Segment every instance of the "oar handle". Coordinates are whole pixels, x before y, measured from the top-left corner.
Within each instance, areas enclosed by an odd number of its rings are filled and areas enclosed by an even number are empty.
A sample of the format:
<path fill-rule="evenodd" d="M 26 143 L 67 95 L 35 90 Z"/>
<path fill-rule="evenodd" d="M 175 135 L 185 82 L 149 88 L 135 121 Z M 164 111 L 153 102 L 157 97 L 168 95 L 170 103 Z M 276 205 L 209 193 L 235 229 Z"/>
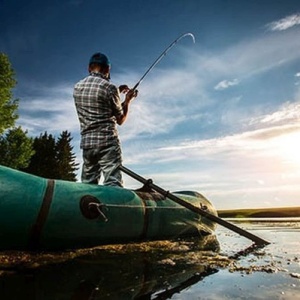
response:
<path fill-rule="evenodd" d="M 207 218 L 245 237 L 251 240 L 257 244 L 262 246 L 270 244 L 269 242 L 239 227 L 220 218 L 199 208 L 188 202 L 183 200 L 180 198 L 158 186 L 153 183 L 152 180 L 148 180 L 130 170 L 122 165 L 118 168 L 128 175 L 140 182 L 147 185 L 154 190 L 186 208 Z"/>

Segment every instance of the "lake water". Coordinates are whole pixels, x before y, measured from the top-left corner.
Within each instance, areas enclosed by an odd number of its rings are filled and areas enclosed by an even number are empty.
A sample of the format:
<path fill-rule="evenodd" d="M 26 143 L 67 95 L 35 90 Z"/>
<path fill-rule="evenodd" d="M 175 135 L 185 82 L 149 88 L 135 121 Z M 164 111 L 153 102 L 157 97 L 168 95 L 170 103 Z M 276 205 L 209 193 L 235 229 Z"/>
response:
<path fill-rule="evenodd" d="M 295 219 L 281 221 L 270 220 L 239 222 L 235 224 L 270 242 L 266 247 L 258 249 L 248 249 L 252 242 L 220 226 L 216 230 L 216 235 L 203 238 L 201 242 L 197 238 L 180 240 L 142 243 L 135 244 L 106 246 L 61 253 L 45 253 L 33 254 L 22 252 L 0 252 L 0 299 L 91 299 L 227 299 L 300 299 L 300 219 Z"/>

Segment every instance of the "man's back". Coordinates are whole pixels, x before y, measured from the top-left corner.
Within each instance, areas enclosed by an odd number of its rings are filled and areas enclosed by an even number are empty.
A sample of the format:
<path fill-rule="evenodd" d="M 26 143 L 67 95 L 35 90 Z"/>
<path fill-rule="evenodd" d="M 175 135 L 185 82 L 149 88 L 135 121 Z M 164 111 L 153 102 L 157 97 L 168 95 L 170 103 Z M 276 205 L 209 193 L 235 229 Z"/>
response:
<path fill-rule="evenodd" d="M 121 115 L 123 111 L 122 110 L 119 93 L 117 88 L 113 84 L 109 83 L 106 79 L 102 78 L 100 74 L 93 73 L 88 76 L 77 83 L 74 88 L 74 99 L 80 123 L 82 137 L 81 148 L 91 148 L 99 146 L 105 146 L 117 138 L 118 135 L 116 125 L 116 116 Z"/>

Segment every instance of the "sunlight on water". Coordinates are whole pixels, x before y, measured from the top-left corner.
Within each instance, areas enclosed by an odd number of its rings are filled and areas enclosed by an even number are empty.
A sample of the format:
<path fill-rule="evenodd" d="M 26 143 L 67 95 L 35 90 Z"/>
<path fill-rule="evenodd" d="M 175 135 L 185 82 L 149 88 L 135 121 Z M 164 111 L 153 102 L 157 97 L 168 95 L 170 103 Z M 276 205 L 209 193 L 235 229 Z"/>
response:
<path fill-rule="evenodd" d="M 172 241 L 164 241 L 140 243 L 123 245 L 111 245 L 58 253 L 41 253 L 7 252 L 0 254 L 0 289 L 1 299 L 78 299 L 294 299 L 299 299 L 300 291 L 300 244 L 299 239 L 300 221 L 286 221 L 282 222 L 271 220 L 262 222 L 261 221 L 235 223 L 246 230 L 269 241 L 270 245 L 263 248 L 252 248 L 250 241 L 218 225 L 216 236 L 208 236 L 199 241 L 199 237 Z M 247 252 L 248 247 L 252 250 Z"/>

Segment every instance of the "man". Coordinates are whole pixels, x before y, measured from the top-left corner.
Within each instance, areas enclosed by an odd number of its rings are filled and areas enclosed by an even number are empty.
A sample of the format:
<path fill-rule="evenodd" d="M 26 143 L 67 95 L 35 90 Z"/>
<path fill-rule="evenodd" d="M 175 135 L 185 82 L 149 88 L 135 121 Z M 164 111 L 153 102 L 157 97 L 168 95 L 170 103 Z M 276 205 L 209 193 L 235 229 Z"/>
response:
<path fill-rule="evenodd" d="M 107 56 L 101 53 L 96 53 L 90 58 L 88 71 L 90 75 L 80 81 L 75 85 L 73 94 L 76 108 L 80 124 L 81 134 L 81 142 L 80 146 L 83 152 L 82 182 L 89 183 L 98 184 L 102 173 L 104 178 L 103 185 L 119 186 L 123 186 L 121 171 L 118 169 L 122 162 L 122 156 L 119 138 L 118 139 L 117 124 L 122 125 L 125 121 L 127 116 L 130 103 L 137 95 L 137 91 L 129 90 L 128 86 L 123 85 L 118 88 L 109 82 L 111 65 Z M 125 100 L 121 105 L 120 93 L 126 93 Z"/>

